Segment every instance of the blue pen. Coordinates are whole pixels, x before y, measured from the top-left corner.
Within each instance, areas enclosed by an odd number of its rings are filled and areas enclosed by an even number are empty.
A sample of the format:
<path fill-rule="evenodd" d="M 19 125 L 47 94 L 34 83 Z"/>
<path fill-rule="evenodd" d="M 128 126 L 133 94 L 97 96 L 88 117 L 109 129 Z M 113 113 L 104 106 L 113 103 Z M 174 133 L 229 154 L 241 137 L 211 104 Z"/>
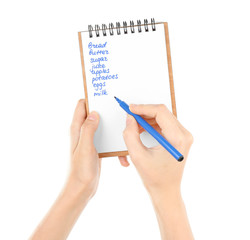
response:
<path fill-rule="evenodd" d="M 114 97 L 121 107 L 129 114 L 133 116 L 136 120 L 138 124 L 139 124 L 150 134 L 169 152 L 174 158 L 180 162 L 184 159 L 183 155 L 177 150 L 161 135 L 149 124 L 140 116 L 131 112 L 129 109 L 129 107 L 127 104 L 116 97 Z"/>

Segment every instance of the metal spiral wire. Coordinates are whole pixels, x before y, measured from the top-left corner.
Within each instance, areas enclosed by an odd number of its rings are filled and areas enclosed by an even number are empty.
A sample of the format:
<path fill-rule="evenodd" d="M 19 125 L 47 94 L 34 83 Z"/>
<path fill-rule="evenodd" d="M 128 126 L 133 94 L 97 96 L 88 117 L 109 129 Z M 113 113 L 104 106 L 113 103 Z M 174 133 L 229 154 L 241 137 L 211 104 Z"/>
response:
<path fill-rule="evenodd" d="M 94 27 L 91 25 L 88 26 L 89 38 L 93 38 L 95 33 L 96 38 L 97 37 L 104 36 L 104 37 L 109 35 L 112 36 L 116 34 L 117 35 L 121 35 L 122 33 L 122 28 L 123 30 L 123 34 L 134 33 L 136 28 L 138 29 L 138 33 L 140 33 L 143 31 L 143 27 L 145 32 L 149 32 L 151 28 L 152 31 L 156 31 L 156 26 L 155 19 L 153 18 L 152 17 L 150 22 L 146 19 L 145 18 L 142 25 L 141 20 L 137 20 L 137 24 L 135 26 L 134 21 L 131 20 L 129 24 L 131 25 L 127 25 L 127 21 L 123 21 L 123 23 L 117 22 L 116 22 L 115 26 L 112 22 L 108 24 L 110 25 L 102 24 L 101 28 L 97 23 Z"/>

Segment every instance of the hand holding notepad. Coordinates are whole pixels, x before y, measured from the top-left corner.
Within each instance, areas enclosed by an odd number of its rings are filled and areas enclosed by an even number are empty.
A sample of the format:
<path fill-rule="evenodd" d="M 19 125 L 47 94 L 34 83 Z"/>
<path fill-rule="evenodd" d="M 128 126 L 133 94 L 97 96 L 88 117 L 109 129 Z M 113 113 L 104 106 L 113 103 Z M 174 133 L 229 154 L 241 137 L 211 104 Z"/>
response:
<path fill-rule="evenodd" d="M 84 83 L 87 112 L 95 110 L 100 114 L 100 124 L 95 135 L 94 143 L 100 157 L 113 156 L 123 156 L 128 154 L 122 135 L 125 125 L 126 114 L 121 114 L 119 107 L 115 102 L 113 97 L 117 96 L 129 103 L 146 104 L 164 104 L 170 109 L 172 108 L 173 114 L 176 115 L 175 99 L 174 92 L 168 33 L 167 23 L 155 23 L 152 20 L 151 24 L 146 23 L 134 25 L 131 21 L 130 27 L 118 25 L 114 28 L 111 24 L 109 29 L 103 25 L 101 29 L 97 24 L 94 31 L 90 25 L 89 31 L 79 32 L 79 37 Z M 148 147 L 158 146 L 158 142 L 146 132 L 141 133 L 141 141 Z"/>

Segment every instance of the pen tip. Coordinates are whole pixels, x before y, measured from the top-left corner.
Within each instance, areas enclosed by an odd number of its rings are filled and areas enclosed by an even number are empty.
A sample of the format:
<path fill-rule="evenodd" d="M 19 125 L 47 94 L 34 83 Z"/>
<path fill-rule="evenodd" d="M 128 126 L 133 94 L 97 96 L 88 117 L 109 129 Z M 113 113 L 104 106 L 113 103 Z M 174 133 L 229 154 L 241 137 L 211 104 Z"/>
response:
<path fill-rule="evenodd" d="M 184 158 L 183 154 L 182 156 L 179 157 L 178 161 L 181 162 Z"/>
<path fill-rule="evenodd" d="M 116 99 L 115 95 L 114 98 Z"/>

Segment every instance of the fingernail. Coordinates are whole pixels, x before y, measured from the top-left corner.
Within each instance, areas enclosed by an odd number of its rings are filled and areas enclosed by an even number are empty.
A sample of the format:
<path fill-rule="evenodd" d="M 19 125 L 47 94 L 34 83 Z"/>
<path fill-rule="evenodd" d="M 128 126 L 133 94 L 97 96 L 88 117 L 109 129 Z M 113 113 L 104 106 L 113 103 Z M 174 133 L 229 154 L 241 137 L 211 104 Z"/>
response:
<path fill-rule="evenodd" d="M 128 126 L 130 124 L 132 119 L 130 118 L 132 118 L 128 113 L 126 120 L 126 126 Z"/>
<path fill-rule="evenodd" d="M 97 117 L 95 112 L 91 112 L 88 116 L 88 120 L 94 121 L 98 118 Z"/>

